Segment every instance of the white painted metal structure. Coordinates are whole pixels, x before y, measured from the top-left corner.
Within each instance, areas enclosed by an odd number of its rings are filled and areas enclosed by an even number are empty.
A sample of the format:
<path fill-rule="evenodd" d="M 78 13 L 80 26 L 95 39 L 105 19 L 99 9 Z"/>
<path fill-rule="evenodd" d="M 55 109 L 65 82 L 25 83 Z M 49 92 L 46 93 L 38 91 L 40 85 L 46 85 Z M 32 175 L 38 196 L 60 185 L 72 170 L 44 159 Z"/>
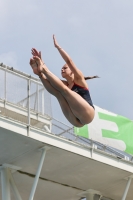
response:
<path fill-rule="evenodd" d="M 30 91 L 28 86 L 28 106 L 23 108 L 21 102 L 27 101 L 25 97 L 19 104 L 9 101 L 5 98 L 1 98 L 0 103 L 0 170 L 1 174 L 0 191 L 0 200 L 46 200 L 78 200 L 84 197 L 88 200 L 104 200 L 108 199 L 121 200 L 133 200 L 133 183 L 132 179 L 133 173 L 133 164 L 131 156 L 127 156 L 101 144 L 76 136 L 73 133 L 72 127 L 68 127 L 52 119 L 51 115 L 39 112 L 35 109 L 31 109 L 30 102 L 33 95 Z M 33 81 L 32 77 L 28 77 L 20 72 L 11 72 L 29 79 L 27 83 Z M 9 74 L 11 69 L 1 65 L 1 70 Z M 35 96 L 39 96 L 37 91 Z M 8 94 L 4 95 L 8 97 Z"/>

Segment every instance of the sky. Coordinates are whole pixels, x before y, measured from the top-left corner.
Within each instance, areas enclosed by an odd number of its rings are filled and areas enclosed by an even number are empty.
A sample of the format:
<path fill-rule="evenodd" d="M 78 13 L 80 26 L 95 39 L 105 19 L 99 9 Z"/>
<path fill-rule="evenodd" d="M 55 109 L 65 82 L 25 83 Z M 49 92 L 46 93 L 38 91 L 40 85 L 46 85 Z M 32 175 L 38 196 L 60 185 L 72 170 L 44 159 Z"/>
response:
<path fill-rule="evenodd" d="M 0 0 L 0 5 L 1 9 L 0 16 L 0 22 L 1 26 L 0 33 L 0 62 L 26 73 L 33 75 L 32 71 L 29 64 L 29 60 L 31 57 L 31 48 L 34 47 L 41 51 L 43 59 L 46 64 L 51 71 L 61 79 L 61 68 L 65 63 L 53 45 L 52 35 L 55 34 L 57 40 L 61 47 L 68 53 L 79 69 L 83 72 L 85 76 L 89 76 L 98 75 L 100 78 L 87 81 L 92 99 L 94 104 L 100 107 L 133 120 L 133 0 L 85 0 L 81 1 L 73 0 L 41 0 L 37 1 L 33 0 L 11 0 Z M 58 103 L 55 98 L 52 98 L 53 114 L 54 117 L 65 122 L 62 116 Z"/>

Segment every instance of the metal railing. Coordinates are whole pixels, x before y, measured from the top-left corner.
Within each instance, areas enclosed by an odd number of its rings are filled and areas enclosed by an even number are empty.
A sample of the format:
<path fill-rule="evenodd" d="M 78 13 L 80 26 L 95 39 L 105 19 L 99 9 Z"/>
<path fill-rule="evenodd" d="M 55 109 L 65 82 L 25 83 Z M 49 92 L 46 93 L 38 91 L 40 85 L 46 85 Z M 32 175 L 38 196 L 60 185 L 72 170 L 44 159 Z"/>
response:
<path fill-rule="evenodd" d="M 19 106 L 33 110 L 44 115 L 50 116 L 51 118 L 52 113 L 51 104 L 51 100 L 50 95 L 43 86 L 40 80 L 23 73 L 12 68 L 4 65 L 2 64 L 0 64 L 0 97 L 2 99 L 6 101 L 4 102 L 10 102 Z"/>
<path fill-rule="evenodd" d="M 69 140 L 84 146 L 89 147 L 94 147 L 100 150 L 116 156 L 121 159 L 123 158 L 132 161 L 132 157 L 129 155 L 102 144 L 80 136 L 75 135 L 73 126 L 69 126 L 57 120 L 52 117 L 51 96 L 46 90 L 42 84 L 40 80 L 21 72 L 16 70 L 1 63 L 0 66 L 0 114 L 18 121 L 22 122 L 27 125 L 28 131 L 30 130 L 30 126 L 33 126 L 43 130 L 47 131 L 60 137 L 64 137 Z"/>

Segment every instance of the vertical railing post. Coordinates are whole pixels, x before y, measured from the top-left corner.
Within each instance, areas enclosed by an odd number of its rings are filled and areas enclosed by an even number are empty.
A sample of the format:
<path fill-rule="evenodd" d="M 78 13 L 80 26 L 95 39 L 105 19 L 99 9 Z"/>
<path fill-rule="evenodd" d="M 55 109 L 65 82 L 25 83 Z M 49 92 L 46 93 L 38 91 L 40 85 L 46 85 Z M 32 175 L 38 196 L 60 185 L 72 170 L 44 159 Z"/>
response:
<path fill-rule="evenodd" d="M 6 106 L 7 96 L 7 69 L 6 71 L 7 66 L 5 69 L 5 95 L 4 93 L 5 97 L 4 100 L 5 98 L 5 104 Z"/>
<path fill-rule="evenodd" d="M 37 107 L 36 109 L 37 105 L 37 84 L 36 87 L 35 97 L 34 104 L 34 111 L 37 111 Z"/>
<path fill-rule="evenodd" d="M 31 82 L 30 77 L 27 82 L 27 84 L 28 88 L 27 86 L 28 92 L 27 90 L 28 94 L 28 119 L 27 132 L 27 136 L 29 136 L 30 130 L 30 86 Z"/>
<path fill-rule="evenodd" d="M 44 116 L 44 88 L 42 91 L 42 113 Z"/>
<path fill-rule="evenodd" d="M 39 84 L 37 82 L 37 113 L 39 113 Z"/>

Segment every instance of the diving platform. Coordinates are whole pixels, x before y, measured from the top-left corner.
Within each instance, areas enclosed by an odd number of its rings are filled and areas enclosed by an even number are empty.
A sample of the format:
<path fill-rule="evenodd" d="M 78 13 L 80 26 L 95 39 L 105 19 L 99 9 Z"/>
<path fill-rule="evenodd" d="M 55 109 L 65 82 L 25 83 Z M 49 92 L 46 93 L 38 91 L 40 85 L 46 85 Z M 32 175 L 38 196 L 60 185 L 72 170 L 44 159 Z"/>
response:
<path fill-rule="evenodd" d="M 0 183 L 0 200 L 45 200 L 80 200 L 85 198 L 89 200 L 132 200 L 133 194 L 133 165 L 132 156 L 128 155 L 92 140 L 80 137 L 74 134 L 73 127 L 68 126 L 52 118 L 50 103 L 50 98 L 43 87 L 40 81 L 26 75 L 11 68 L 1 64 L 0 69 L 0 76 L 3 76 L 3 87 L 0 82 L 0 88 L 2 92 L 0 98 L 0 172 L 1 176 Z M 17 90 L 18 84 L 6 84 L 12 80 L 6 77 L 14 76 L 12 83 L 16 78 L 19 84 L 19 79 L 24 79 L 26 92 L 24 91 L 23 86 L 19 88 L 20 91 Z M 8 92 L 8 87 L 11 87 L 14 86 L 13 92 L 23 93 L 23 95 L 14 96 L 14 94 Z M 34 88 L 31 87 L 34 81 Z"/>

